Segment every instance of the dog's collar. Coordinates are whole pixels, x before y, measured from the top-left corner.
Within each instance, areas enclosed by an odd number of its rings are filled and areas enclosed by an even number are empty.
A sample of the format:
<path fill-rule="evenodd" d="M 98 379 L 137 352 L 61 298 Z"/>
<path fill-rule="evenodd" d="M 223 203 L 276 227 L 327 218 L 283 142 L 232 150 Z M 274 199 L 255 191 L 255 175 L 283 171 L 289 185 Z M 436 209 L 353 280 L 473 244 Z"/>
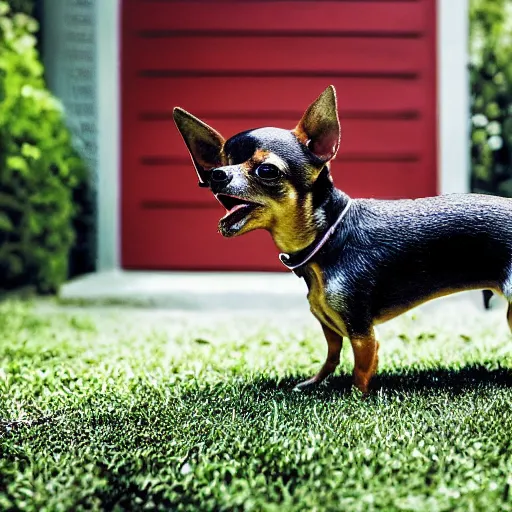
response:
<path fill-rule="evenodd" d="M 280 253 L 279 258 L 285 267 L 292 271 L 294 271 L 309 262 L 318 251 L 322 248 L 332 235 L 343 219 L 346 215 L 352 203 L 352 199 L 349 198 L 346 205 L 335 222 L 326 232 L 316 245 L 309 251 L 307 255 L 297 262 L 289 263 L 292 257 L 285 253 Z"/>

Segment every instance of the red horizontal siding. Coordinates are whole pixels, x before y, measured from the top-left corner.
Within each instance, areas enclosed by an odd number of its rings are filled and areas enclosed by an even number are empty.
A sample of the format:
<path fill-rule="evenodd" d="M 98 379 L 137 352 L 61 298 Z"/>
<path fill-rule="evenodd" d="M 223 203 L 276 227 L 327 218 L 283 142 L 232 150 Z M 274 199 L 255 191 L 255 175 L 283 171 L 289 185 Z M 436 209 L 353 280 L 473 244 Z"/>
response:
<path fill-rule="evenodd" d="M 224 238 L 217 231 L 217 224 L 224 211 L 220 205 L 214 209 L 183 208 L 145 209 L 138 209 L 135 215 L 130 216 L 129 230 L 123 240 L 123 267 L 130 268 L 192 270 L 252 270 L 256 269 L 273 271 L 285 269 L 276 257 L 277 251 L 267 232 L 255 232 L 231 239 Z"/>
<path fill-rule="evenodd" d="M 405 42 L 399 38 L 329 37 L 239 37 L 214 36 L 206 37 L 198 35 L 163 38 L 133 38 L 133 43 L 129 49 L 129 66 L 143 74 L 156 71 L 169 72 L 175 77 L 188 72 L 196 75 L 229 72 L 235 74 L 282 74 L 298 72 L 310 74 L 325 73 L 330 75 L 363 73 L 382 74 L 418 73 L 429 50 L 428 42 L 423 39 L 409 39 Z"/>
<path fill-rule="evenodd" d="M 245 1 L 122 0 L 123 41 L 122 46 L 122 257 L 125 268 L 281 270 L 271 238 L 265 233 L 253 233 L 229 241 L 216 233 L 217 221 L 224 211 L 206 190 L 197 188 L 197 179 L 184 144 L 171 119 L 173 107 L 179 105 L 205 120 L 227 137 L 252 127 L 271 125 L 289 129 L 295 126 L 306 107 L 330 83 L 337 89 L 342 130 L 341 150 L 332 168 L 336 184 L 354 197 L 417 197 L 436 193 L 435 152 L 435 0 Z"/>
<path fill-rule="evenodd" d="M 269 32 L 276 31 L 309 33 L 314 32 L 334 32 L 367 33 L 372 32 L 398 34 L 421 33 L 428 28 L 424 2 L 405 3 L 401 1 L 374 2 L 369 7 L 368 2 L 356 0 L 345 2 L 332 2 L 318 1 L 296 2 L 291 6 L 289 2 L 278 1 L 266 2 L 243 2 L 243 8 L 232 8 L 228 11 L 224 8 L 219 8 L 219 2 L 205 2 L 199 7 L 196 3 L 188 1 L 172 2 L 150 1 L 143 2 L 135 1 L 128 2 L 129 8 L 125 22 L 128 29 L 151 34 L 157 31 L 250 31 Z"/>
<path fill-rule="evenodd" d="M 241 113 L 258 114 L 281 116 L 290 113 L 301 113 L 308 106 L 297 101 L 297 92 L 291 95 L 289 91 L 298 91 L 305 101 L 311 101 L 329 84 L 334 85 L 337 91 L 341 119 L 363 115 L 386 115 L 395 116 L 423 110 L 428 105 L 428 88 L 422 80 L 399 80 L 394 78 L 336 77 L 265 77 L 233 77 L 228 80 L 224 77 L 194 77 L 152 78 L 136 76 L 134 80 L 132 101 L 136 104 L 134 115 L 171 113 L 175 105 L 192 110 L 197 116 L 220 117 L 241 116 Z"/>

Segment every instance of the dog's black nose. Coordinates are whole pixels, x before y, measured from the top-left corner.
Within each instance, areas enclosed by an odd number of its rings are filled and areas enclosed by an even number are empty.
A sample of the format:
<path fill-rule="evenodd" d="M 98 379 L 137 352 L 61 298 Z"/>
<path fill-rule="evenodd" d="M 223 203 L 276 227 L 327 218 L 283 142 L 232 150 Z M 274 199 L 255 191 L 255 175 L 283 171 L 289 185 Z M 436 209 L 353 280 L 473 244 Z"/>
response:
<path fill-rule="evenodd" d="M 231 173 L 226 172 L 224 169 L 219 168 L 213 170 L 211 176 L 211 180 L 216 183 L 220 185 L 221 184 L 223 185 L 228 183 L 231 179 L 232 177 Z"/>

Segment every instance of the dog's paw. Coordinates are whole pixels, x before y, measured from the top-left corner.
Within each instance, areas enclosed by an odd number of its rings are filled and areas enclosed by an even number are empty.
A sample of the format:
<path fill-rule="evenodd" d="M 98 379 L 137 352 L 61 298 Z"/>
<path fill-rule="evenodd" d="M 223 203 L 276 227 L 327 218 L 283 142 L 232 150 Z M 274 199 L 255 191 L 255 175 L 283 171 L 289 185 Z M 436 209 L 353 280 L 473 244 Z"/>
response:
<path fill-rule="evenodd" d="M 293 389 L 293 391 L 298 392 L 300 392 L 317 388 L 321 381 L 320 381 L 315 377 L 313 377 L 296 385 Z"/>

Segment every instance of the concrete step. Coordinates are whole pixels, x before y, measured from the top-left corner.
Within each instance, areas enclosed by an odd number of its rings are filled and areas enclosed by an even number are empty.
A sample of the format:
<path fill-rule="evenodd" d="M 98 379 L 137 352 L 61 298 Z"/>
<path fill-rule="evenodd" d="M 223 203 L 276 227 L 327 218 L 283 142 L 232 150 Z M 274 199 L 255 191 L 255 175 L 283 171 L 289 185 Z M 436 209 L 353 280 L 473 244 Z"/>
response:
<path fill-rule="evenodd" d="M 61 289 L 59 297 L 62 302 L 66 303 L 126 305 L 183 309 L 218 310 L 241 309 L 284 309 L 309 308 L 306 297 L 307 288 L 303 280 L 290 273 L 200 272 L 143 272 L 114 270 L 86 275 L 66 283 Z"/>
<path fill-rule="evenodd" d="M 199 272 L 148 272 L 113 270 L 85 275 L 66 283 L 61 289 L 59 298 L 62 303 L 81 305 L 119 305 L 164 308 L 184 310 L 272 310 L 276 311 L 297 310 L 309 313 L 306 283 L 291 273 Z M 449 304 L 465 303 L 483 311 L 482 293 L 477 291 L 456 294 L 427 303 L 420 307 L 427 311 L 445 307 Z M 494 307 L 500 307 L 502 299 L 493 299 Z"/>

